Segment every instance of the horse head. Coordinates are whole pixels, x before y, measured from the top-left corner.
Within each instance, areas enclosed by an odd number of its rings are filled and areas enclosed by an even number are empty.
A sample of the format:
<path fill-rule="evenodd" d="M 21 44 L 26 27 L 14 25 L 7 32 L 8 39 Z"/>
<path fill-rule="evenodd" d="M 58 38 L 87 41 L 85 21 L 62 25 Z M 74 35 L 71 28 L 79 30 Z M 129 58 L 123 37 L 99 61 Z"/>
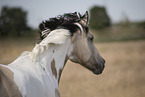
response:
<path fill-rule="evenodd" d="M 64 14 L 63 16 L 59 16 L 55 18 L 51 18 L 49 21 L 45 21 L 40 24 L 40 29 L 42 30 L 40 34 L 41 34 L 41 39 L 44 39 L 49 33 L 50 32 L 57 29 L 64 29 L 69 30 L 71 42 L 70 52 L 67 58 L 73 62 L 78 63 L 90 70 L 95 74 L 101 74 L 105 66 L 105 61 L 101 56 L 96 48 L 93 43 L 94 36 L 89 32 L 88 24 L 89 20 L 88 16 L 88 12 L 87 12 L 83 15 L 81 15 L 76 12 L 74 13 Z"/>
<path fill-rule="evenodd" d="M 78 21 L 78 22 L 74 24 L 76 25 L 80 28 L 76 31 L 78 32 L 73 34 L 75 35 L 72 36 L 72 41 L 74 45 L 74 48 L 70 56 L 69 57 L 70 60 L 74 62 L 78 63 L 90 70 L 95 74 L 101 74 L 104 68 L 105 61 L 101 56 L 96 48 L 93 43 L 94 36 L 89 32 L 88 23 L 88 12 L 87 12 L 82 16 L 80 16 L 80 21 Z"/>

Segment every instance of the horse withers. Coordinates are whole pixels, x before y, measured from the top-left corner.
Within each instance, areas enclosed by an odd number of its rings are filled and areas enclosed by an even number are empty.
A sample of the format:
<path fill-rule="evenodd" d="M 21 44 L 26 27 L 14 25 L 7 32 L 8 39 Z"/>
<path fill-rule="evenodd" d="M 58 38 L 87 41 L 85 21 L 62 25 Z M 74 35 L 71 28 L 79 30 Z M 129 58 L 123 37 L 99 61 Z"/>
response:
<path fill-rule="evenodd" d="M 64 67 L 67 60 L 71 60 L 73 62 L 78 63 L 85 67 L 91 71 L 95 74 L 101 74 L 104 68 L 105 61 L 104 60 L 100 55 L 93 43 L 93 35 L 89 32 L 88 25 L 88 12 L 87 12 L 83 15 L 81 15 L 76 12 L 74 13 L 68 13 L 63 15 L 59 15 L 59 16 L 55 18 L 51 18 L 47 21 L 43 21 L 40 25 L 40 27 L 41 42 L 35 46 L 31 52 L 27 51 L 26 51 L 19 56 L 15 61 L 7 65 L 0 65 L 0 97 L 60 97 L 59 89 L 58 88 L 58 84 L 60 79 L 61 73 Z"/>

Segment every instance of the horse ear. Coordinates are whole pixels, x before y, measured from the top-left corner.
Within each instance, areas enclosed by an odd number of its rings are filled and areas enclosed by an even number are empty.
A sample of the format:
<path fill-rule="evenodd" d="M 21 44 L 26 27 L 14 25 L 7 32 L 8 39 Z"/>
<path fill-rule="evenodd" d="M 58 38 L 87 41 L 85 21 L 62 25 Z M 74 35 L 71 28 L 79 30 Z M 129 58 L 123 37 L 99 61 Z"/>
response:
<path fill-rule="evenodd" d="M 89 19 L 88 15 L 88 11 L 86 11 L 86 12 L 81 18 L 80 22 L 83 26 L 87 26 L 88 24 L 88 17 Z"/>

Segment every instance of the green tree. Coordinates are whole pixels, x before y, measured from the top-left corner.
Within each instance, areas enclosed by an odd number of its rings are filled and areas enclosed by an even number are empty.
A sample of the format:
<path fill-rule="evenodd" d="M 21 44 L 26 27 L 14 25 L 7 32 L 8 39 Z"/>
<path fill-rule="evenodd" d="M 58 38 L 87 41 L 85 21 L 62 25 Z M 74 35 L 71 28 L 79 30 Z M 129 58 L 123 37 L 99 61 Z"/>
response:
<path fill-rule="evenodd" d="M 111 21 L 106 11 L 106 8 L 104 7 L 97 6 L 93 6 L 90 10 L 90 23 L 89 24 L 90 28 L 95 29 L 102 29 L 106 27 L 109 27 L 111 25 Z"/>
<path fill-rule="evenodd" d="M 6 6 L 4 6 L 1 11 L 0 22 L 1 20 L 2 25 L 1 34 L 4 35 L 15 35 L 20 36 L 22 32 L 24 32 L 29 29 L 30 29 L 27 25 L 27 12 L 25 11 L 21 8 L 10 8 Z"/>

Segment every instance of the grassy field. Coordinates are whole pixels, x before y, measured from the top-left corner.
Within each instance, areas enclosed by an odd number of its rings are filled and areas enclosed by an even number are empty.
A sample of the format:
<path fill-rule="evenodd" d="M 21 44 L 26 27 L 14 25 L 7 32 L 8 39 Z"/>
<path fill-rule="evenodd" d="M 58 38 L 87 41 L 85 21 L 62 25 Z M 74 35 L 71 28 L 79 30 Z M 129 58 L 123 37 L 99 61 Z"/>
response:
<path fill-rule="evenodd" d="M 114 25 L 110 27 L 105 29 L 99 30 L 91 30 L 91 31 L 95 36 L 95 38 L 96 36 L 95 41 L 100 42 L 106 42 L 111 41 L 109 42 L 114 41 L 121 41 L 134 40 L 138 40 L 145 39 L 145 28 L 136 26 L 120 26 Z"/>
<path fill-rule="evenodd" d="M 68 61 L 66 66 L 63 72 L 60 83 L 60 89 L 61 97 L 145 97 L 145 40 L 140 40 L 136 41 L 130 41 L 118 42 L 96 43 L 96 47 L 97 47 L 99 51 L 106 61 L 106 67 L 102 75 L 95 75 L 91 72 L 84 68 L 78 64 L 75 64 L 69 61 Z M 30 50 L 34 47 L 35 41 L 31 39 L 0 39 L 0 63 L 5 64 L 7 64 L 11 62 L 15 59 L 20 55 L 22 51 L 26 50 Z"/>

